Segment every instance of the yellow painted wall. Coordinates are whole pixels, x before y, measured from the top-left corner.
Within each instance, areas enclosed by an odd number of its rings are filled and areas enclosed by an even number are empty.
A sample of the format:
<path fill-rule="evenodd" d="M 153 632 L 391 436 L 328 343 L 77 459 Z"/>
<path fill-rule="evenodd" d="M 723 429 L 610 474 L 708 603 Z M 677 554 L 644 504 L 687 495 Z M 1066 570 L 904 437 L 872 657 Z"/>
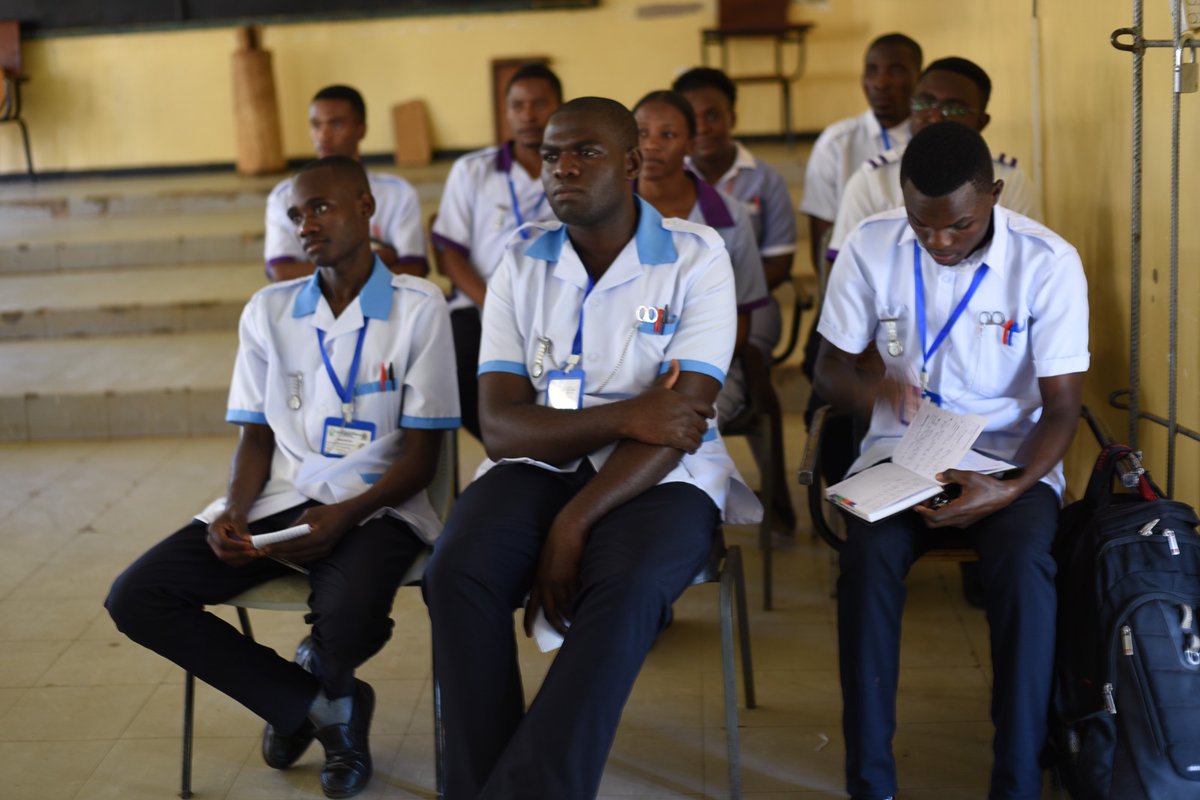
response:
<path fill-rule="evenodd" d="M 393 140 L 387 110 L 393 103 L 420 97 L 428 104 L 435 148 L 464 149 L 488 144 L 491 134 L 489 63 L 492 58 L 533 54 L 549 55 L 569 95 L 602 94 L 631 103 L 647 91 L 661 87 L 699 60 L 699 29 L 715 23 L 715 1 L 675 4 L 696 9 L 656 19 L 638 16 L 645 7 L 673 5 L 649 0 L 603 0 L 595 9 L 443 16 L 267 26 L 264 44 L 274 55 L 286 155 L 299 158 L 309 153 L 304 114 L 310 94 L 325 84 L 344 81 L 362 90 L 373 115 L 364 151 L 390 152 Z M 37 165 L 48 171 L 230 162 L 235 158 L 230 62 L 236 39 L 230 27 L 194 31 L 66 37 L 26 41 L 25 62 L 32 79 L 24 92 Z M 895 29 L 907 30 L 922 41 L 930 57 L 961 53 L 960 43 L 971 41 L 971 55 L 997 77 L 991 138 L 996 148 L 1021 154 L 1029 150 L 1027 109 L 1029 89 L 1027 11 L 1015 0 L 903 3 L 886 0 L 835 0 L 826 7 L 795 6 L 794 17 L 815 22 L 804 79 L 797 85 L 793 116 L 797 130 L 815 130 L 864 108 L 858 77 L 864 45 L 874 36 Z M 778 93 L 774 87 L 746 86 L 740 105 L 742 132 L 779 131 Z M 764 42 L 737 42 L 730 53 L 734 71 L 760 71 L 770 63 Z M 16 130 L 0 129 L 0 172 L 20 172 L 23 167 Z M 1017 32 L 1015 45 L 1001 31 Z"/>
<path fill-rule="evenodd" d="M 536 53 L 550 56 L 570 95 L 602 94 L 630 102 L 698 61 L 698 29 L 714 23 L 714 0 L 679 15 L 647 20 L 637 14 L 650 0 L 603 0 L 596 9 L 269 26 L 265 44 L 274 53 L 287 156 L 300 157 L 309 152 L 303 111 L 312 92 L 327 82 L 348 82 L 362 89 L 375 116 L 363 149 L 382 153 L 392 149 L 387 109 L 392 103 L 422 97 L 429 105 L 436 148 L 470 148 L 488 142 L 491 129 L 489 59 Z M 1080 249 L 1091 283 L 1093 368 L 1087 383 L 1087 401 L 1123 439 L 1125 415 L 1107 409 L 1107 392 L 1127 384 L 1130 140 L 1130 56 L 1109 47 L 1108 34 L 1131 21 L 1131 0 L 1042 0 L 1041 7 L 1043 190 L 1047 222 Z M 27 42 L 28 112 L 39 167 L 49 171 L 233 161 L 234 155 L 230 78 L 231 28 L 182 32 L 62 38 Z M 993 149 L 1016 154 L 1031 166 L 1033 114 L 1031 0 L 834 0 L 794 6 L 794 17 L 815 21 L 806 76 L 796 87 L 795 127 L 812 130 L 864 108 L 857 78 L 864 46 L 875 34 L 903 29 L 923 43 L 927 59 L 958 54 L 979 62 L 993 77 L 992 124 L 986 134 Z M 1169 108 L 1171 76 L 1169 53 L 1158 51 L 1147 56 L 1144 337 L 1141 375 L 1146 407 L 1165 414 Z M 1195 181 L 1200 150 L 1200 94 L 1184 96 L 1184 190 L 1179 374 L 1180 422 L 1200 429 L 1200 279 L 1196 265 L 1200 260 L 1200 190 Z M 743 132 L 778 130 L 777 97 L 769 88 L 745 88 L 739 110 Z M 1180 439 L 1176 495 L 1200 505 L 1200 445 Z M 1161 430 L 1145 423 L 1140 427 L 1150 467 L 1164 481 L 1166 449 Z M 22 170 L 15 129 L 0 127 L 0 173 Z M 1147 33 L 1156 39 L 1170 35 L 1166 3 L 1148 0 Z M 1077 487 L 1094 454 L 1094 445 L 1082 436 L 1068 466 Z M 733 53 L 733 69 L 759 69 L 762 55 L 740 46 Z"/>

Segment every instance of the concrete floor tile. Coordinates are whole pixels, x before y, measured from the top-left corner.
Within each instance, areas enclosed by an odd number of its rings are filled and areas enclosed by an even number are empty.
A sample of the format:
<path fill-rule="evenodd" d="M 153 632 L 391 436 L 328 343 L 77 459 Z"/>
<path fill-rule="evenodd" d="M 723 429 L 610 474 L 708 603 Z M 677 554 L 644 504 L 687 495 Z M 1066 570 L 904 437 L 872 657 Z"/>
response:
<path fill-rule="evenodd" d="M 744 728 L 741 732 L 743 790 L 747 792 L 778 792 L 799 791 L 838 792 L 843 784 L 844 753 L 839 728 L 832 726 L 789 726 L 785 727 Z M 719 798 L 728 792 L 728 761 L 723 730 L 705 729 L 705 761 L 706 792 Z"/>
<path fill-rule="evenodd" d="M 102 686 L 44 687 L 27 689 L 24 693 L 0 719 L 0 741 L 60 741 L 106 739 L 117 739 L 153 692 L 153 687 L 146 685 L 128 686 Z"/>
<path fill-rule="evenodd" d="M 41 687 L 120 686 L 154 685 L 160 683 L 174 666 L 160 656 L 123 637 L 109 640 L 81 640 L 71 643 L 60 656 L 38 679 L 36 685 Z"/>
<path fill-rule="evenodd" d="M 10 598 L 0 601 L 0 642 L 18 642 L 26 640 L 73 640 L 83 632 L 102 611 L 99 597 L 84 599 L 60 599 L 50 602 L 34 598 Z"/>
<path fill-rule="evenodd" d="M 15 688 L 28 688 L 36 685 L 40 677 L 45 674 L 71 644 L 69 641 L 29 640 L 30 641 L 10 642 L 0 647 L 0 687 Z"/>
<path fill-rule="evenodd" d="M 601 781 L 599 793 L 604 795 L 655 798 L 677 798 L 694 796 L 704 790 L 704 749 L 702 732 L 694 728 L 661 728 L 654 730 L 624 730 L 619 731 Z"/>
<path fill-rule="evenodd" d="M 161 800 L 173 791 L 178 792 L 181 768 L 181 739 L 177 737 L 161 739 L 127 739 L 116 741 L 78 793 L 79 800 Z M 245 738 L 206 738 L 195 742 L 192 764 L 192 788 L 197 797 L 219 798 L 224 796 L 233 783 L 237 773 L 231 766 L 247 762 L 257 755 L 258 740 Z"/>
<path fill-rule="evenodd" d="M 740 669 L 737 680 L 740 725 L 744 728 L 759 727 L 791 727 L 820 725 L 840 727 L 842 706 L 839 677 L 836 668 L 823 670 L 756 670 L 754 676 L 757 707 L 751 710 L 745 707 Z M 704 725 L 708 728 L 721 728 L 725 725 L 723 680 L 721 673 L 706 673 L 704 685 Z"/>
<path fill-rule="evenodd" d="M 4 787 L 5 800 L 72 800 L 112 748 L 114 742 L 106 740 L 88 741 L 36 741 L 0 742 L 0 786 Z"/>
<path fill-rule="evenodd" d="M 263 729 L 263 721 L 244 707 L 200 681 L 195 681 L 195 696 L 194 732 L 197 738 L 222 737 L 260 737 Z M 151 693 L 121 734 L 121 738 L 136 739 L 163 739 L 181 736 L 184 694 L 181 683 L 164 683 L 150 687 Z M 172 664 L 169 669 L 182 679 L 183 671 Z"/>

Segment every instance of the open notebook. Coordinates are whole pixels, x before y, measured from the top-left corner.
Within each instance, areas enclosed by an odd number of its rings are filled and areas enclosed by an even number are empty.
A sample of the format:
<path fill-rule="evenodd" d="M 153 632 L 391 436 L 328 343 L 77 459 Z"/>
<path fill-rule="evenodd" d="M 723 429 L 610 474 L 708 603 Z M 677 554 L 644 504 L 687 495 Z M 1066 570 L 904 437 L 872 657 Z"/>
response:
<path fill-rule="evenodd" d="M 933 476 L 949 468 L 984 473 L 998 473 L 1014 468 L 1012 464 L 972 451 L 971 446 L 984 428 L 984 419 L 976 415 L 960 415 L 941 409 L 927 400 L 921 406 L 893 452 L 891 461 L 871 466 L 826 489 L 826 499 L 869 522 L 874 522 L 909 508 L 941 492 L 943 487 Z"/>

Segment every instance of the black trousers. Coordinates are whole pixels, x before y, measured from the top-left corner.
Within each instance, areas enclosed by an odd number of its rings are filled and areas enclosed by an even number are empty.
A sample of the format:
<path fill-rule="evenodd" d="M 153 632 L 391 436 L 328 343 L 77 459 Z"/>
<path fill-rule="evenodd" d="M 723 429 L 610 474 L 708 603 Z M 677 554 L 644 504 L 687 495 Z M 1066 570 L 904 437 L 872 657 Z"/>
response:
<path fill-rule="evenodd" d="M 989 800 L 1036 800 L 1041 797 L 1040 754 L 1046 738 L 1054 655 L 1057 595 L 1055 585 L 1056 565 L 1051 553 L 1059 509 L 1057 494 L 1041 482 L 1007 506 L 967 530 L 977 552 L 989 626 L 994 679 L 991 712 L 996 729 Z M 847 514 L 847 540 L 840 554 L 841 575 L 838 581 L 838 626 L 847 762 L 847 787 L 852 797 L 877 800 L 897 793 L 896 766 L 890 743 L 895 730 L 902 613 L 906 594 L 905 578 L 913 562 L 934 544 L 939 534 L 927 528 L 917 513 L 908 511 L 872 524 Z"/>
<path fill-rule="evenodd" d="M 442 687 L 447 800 L 544 800 L 585 800 L 595 797 L 623 708 L 646 655 L 668 617 L 670 607 L 705 564 L 720 514 L 706 494 L 689 484 L 667 483 L 652 488 L 605 516 L 591 531 L 581 564 L 580 583 L 570 614 L 572 624 L 534 700 L 526 712 L 515 641 L 513 611 L 523 605 L 535 572 L 543 541 L 557 513 L 595 473 L 586 464 L 575 474 L 558 474 L 528 465 L 497 466 L 468 487 L 455 506 L 425 574 L 425 590 L 432 623 L 434 663 Z"/>
<path fill-rule="evenodd" d="M 263 582 L 291 573 L 289 568 L 265 557 L 238 568 L 221 563 L 206 542 L 207 524 L 195 520 L 151 548 L 115 580 L 105 605 L 120 631 L 246 706 L 282 732 L 297 730 L 320 688 L 332 699 L 352 694 L 354 670 L 382 648 L 392 633 L 390 614 L 396 590 L 406 570 L 425 546 L 405 522 L 385 515 L 349 531 L 325 560 L 307 564 L 312 589 L 306 621 L 311 624 L 316 660 L 314 674 L 248 637 L 203 607 L 219 603 Z M 312 502 L 251 523 L 253 534 L 289 527 Z"/>
<path fill-rule="evenodd" d="M 478 440 L 482 441 L 478 409 L 478 374 L 481 333 L 481 315 L 477 308 L 472 307 L 454 310 L 450 315 L 452 335 L 454 341 L 462 426 Z"/>

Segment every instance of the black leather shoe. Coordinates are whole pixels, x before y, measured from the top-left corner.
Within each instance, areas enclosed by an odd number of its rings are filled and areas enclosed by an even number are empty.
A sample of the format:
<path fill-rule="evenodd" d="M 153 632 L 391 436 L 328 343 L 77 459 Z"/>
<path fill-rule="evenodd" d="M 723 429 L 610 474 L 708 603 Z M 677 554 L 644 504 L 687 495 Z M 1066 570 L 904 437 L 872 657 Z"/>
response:
<path fill-rule="evenodd" d="M 265 726 L 262 742 L 262 754 L 266 764 L 275 769 L 285 769 L 293 765 L 303 754 L 314 739 L 315 729 L 311 721 L 306 718 L 298 730 L 291 734 L 281 734 L 269 724 Z M 305 637 L 298 645 L 294 661 L 311 672 L 310 664 L 313 653 L 313 643 L 311 637 Z"/>
<path fill-rule="evenodd" d="M 315 735 L 325 748 L 326 760 L 320 777 L 323 791 L 329 798 L 346 798 L 356 795 L 365 788 L 372 774 L 372 762 L 369 747 L 369 729 L 375 702 L 374 690 L 366 683 L 356 679 L 353 700 L 353 708 L 350 722 L 326 726 L 316 730 Z"/>

